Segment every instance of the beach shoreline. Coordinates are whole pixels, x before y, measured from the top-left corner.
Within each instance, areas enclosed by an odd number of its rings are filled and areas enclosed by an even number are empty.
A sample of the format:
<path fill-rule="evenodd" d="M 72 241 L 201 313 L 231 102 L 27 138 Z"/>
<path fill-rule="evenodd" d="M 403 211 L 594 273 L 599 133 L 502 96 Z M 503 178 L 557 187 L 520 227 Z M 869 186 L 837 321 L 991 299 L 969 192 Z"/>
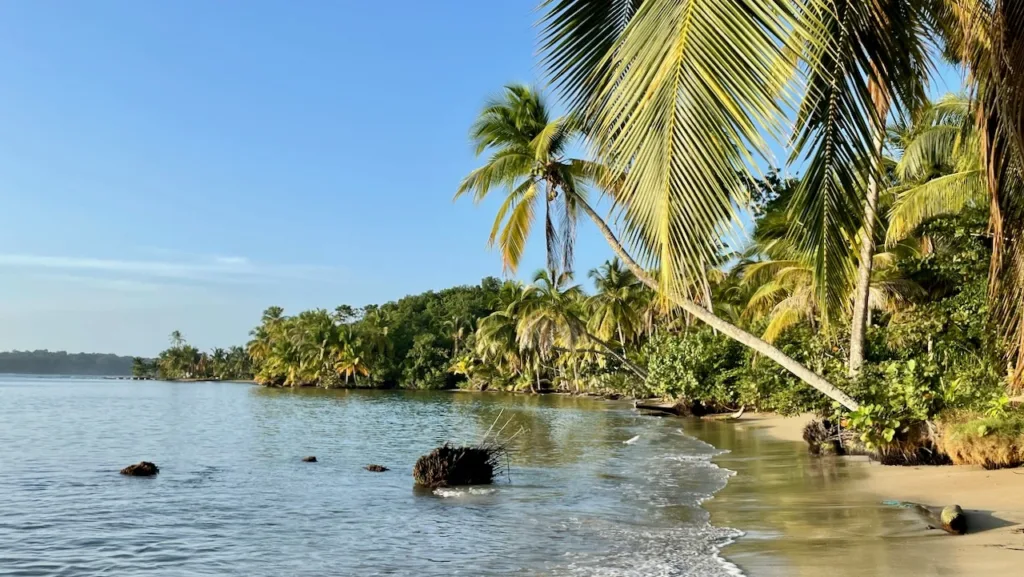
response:
<path fill-rule="evenodd" d="M 884 466 L 863 457 L 811 457 L 823 461 L 838 460 L 854 480 L 848 482 L 845 490 L 856 492 L 877 503 L 910 502 L 936 506 L 955 504 L 962 506 L 968 516 L 969 532 L 963 536 L 947 536 L 934 531 L 936 538 L 918 539 L 913 546 L 922 548 L 921 553 L 936 560 L 939 567 L 947 567 L 950 571 L 934 574 L 953 575 L 985 575 L 989 577 L 1008 577 L 1019 575 L 1024 564 L 1024 469 L 985 470 L 974 466 Z M 754 413 L 726 422 L 729 426 L 772 440 L 803 445 L 802 429 L 812 416 L 783 417 L 778 415 Z M 726 547 L 725 556 L 730 556 Z"/>

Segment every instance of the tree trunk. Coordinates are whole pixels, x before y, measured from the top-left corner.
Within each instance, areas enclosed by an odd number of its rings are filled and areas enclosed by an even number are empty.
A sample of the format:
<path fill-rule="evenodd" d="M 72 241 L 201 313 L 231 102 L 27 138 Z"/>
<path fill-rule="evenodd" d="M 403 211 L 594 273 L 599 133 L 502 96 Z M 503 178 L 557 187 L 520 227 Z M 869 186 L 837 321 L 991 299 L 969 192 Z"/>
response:
<path fill-rule="evenodd" d="M 860 252 L 851 323 L 851 334 L 849 364 L 849 376 L 856 376 L 863 367 L 866 333 L 869 322 L 869 306 L 870 284 L 874 256 L 877 207 L 879 195 L 882 147 L 884 143 L 885 131 L 885 119 L 888 113 L 889 103 L 888 95 L 873 79 L 868 85 L 876 107 L 876 116 L 872 144 L 872 150 L 874 154 L 871 164 L 864 210 Z"/>
<path fill-rule="evenodd" d="M 674 302 L 690 314 L 725 335 L 779 364 L 804 382 L 850 410 L 856 410 L 860 407 L 857 402 L 822 377 L 793 359 L 774 346 L 718 317 L 711 312 L 691 300 L 675 295 L 668 295 Z M 653 290 L 658 291 L 658 282 L 633 260 L 601 217 L 581 198 L 579 205 L 595 223 L 616 254 L 637 277 L 640 281 Z"/>
<path fill-rule="evenodd" d="M 587 338 L 602 346 L 603 348 L 607 350 L 609 355 L 616 359 L 636 374 L 642 379 L 646 379 L 647 373 L 637 365 L 626 358 L 624 354 L 619 353 L 607 342 L 600 339 L 583 328 L 583 332 Z"/>

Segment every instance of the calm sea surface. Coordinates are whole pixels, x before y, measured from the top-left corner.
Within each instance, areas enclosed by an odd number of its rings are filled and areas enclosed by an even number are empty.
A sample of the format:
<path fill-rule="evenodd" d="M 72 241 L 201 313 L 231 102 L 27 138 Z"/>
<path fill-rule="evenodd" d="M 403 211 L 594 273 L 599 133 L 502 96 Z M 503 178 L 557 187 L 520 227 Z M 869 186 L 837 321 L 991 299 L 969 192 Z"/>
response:
<path fill-rule="evenodd" d="M 725 485 L 729 472 L 711 463 L 718 450 L 681 432 L 680 421 L 639 416 L 626 405 L 566 397 L 370 391 L 280 391 L 233 383 L 169 383 L 0 376 L 0 575 L 167 575 L 312 576 L 353 575 L 567 575 L 720 576 L 738 572 L 716 553 L 739 532 L 711 526 L 701 503 Z M 523 427 L 511 456 L 510 478 L 490 487 L 432 493 L 414 490 L 410 471 L 417 457 L 445 441 L 475 441 L 499 416 L 513 421 L 506 431 Z M 156 478 L 122 478 L 118 469 L 144 459 L 156 462 L 162 470 Z M 392 468 L 382 475 L 362 470 L 372 462 Z M 304 455 L 317 455 L 319 464 L 301 463 Z"/>

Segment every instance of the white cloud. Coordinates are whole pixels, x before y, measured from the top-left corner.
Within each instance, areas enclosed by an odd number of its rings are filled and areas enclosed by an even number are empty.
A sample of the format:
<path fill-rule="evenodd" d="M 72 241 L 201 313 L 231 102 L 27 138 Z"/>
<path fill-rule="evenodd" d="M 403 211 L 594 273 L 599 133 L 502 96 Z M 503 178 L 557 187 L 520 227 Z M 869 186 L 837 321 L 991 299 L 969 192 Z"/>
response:
<path fill-rule="evenodd" d="M 246 282 L 284 280 L 314 280 L 329 281 L 337 271 L 333 268 L 301 265 L 270 265 L 253 263 L 247 258 L 238 256 L 218 257 L 197 257 L 175 260 L 131 260 L 79 257 L 51 256 L 20 254 L 0 254 L 0 268 L 31 270 L 51 270 L 87 272 L 119 277 L 189 281 L 224 282 Z"/>
<path fill-rule="evenodd" d="M 217 256 L 219 257 L 214 257 L 214 261 L 221 264 L 230 265 L 242 265 L 249 264 L 250 260 L 245 257 L 235 256 Z"/>

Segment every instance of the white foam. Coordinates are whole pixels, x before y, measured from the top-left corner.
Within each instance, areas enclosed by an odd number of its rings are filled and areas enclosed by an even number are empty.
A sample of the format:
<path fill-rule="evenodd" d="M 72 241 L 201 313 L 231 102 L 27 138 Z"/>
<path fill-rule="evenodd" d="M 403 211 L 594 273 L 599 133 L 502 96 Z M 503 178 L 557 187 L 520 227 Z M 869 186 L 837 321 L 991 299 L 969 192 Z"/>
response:
<path fill-rule="evenodd" d="M 456 498 L 468 496 L 490 495 L 496 493 L 497 489 L 493 488 L 471 487 L 466 488 L 439 488 L 434 490 L 433 494 L 443 498 Z"/>

